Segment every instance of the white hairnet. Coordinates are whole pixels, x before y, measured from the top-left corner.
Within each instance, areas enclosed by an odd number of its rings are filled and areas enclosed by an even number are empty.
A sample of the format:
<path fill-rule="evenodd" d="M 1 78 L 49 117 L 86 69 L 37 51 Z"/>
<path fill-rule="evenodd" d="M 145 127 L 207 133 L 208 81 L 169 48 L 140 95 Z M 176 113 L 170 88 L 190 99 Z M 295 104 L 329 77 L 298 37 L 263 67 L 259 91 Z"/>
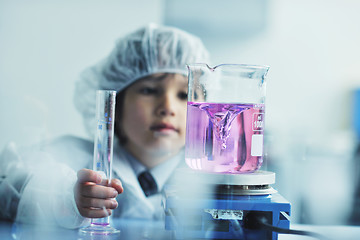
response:
<path fill-rule="evenodd" d="M 208 62 L 209 55 L 203 44 L 199 38 L 174 27 L 162 26 L 154 24 L 150 24 L 142 28 L 119 39 L 114 49 L 109 56 L 94 66 L 87 69 L 80 75 L 80 79 L 76 84 L 74 101 L 77 109 L 82 114 L 87 132 L 92 136 L 95 130 L 95 102 L 96 90 L 105 89 L 115 90 L 119 92 L 137 80 L 146 76 L 156 73 L 178 73 L 187 75 L 187 70 L 186 65 L 190 63 L 204 62 Z"/>

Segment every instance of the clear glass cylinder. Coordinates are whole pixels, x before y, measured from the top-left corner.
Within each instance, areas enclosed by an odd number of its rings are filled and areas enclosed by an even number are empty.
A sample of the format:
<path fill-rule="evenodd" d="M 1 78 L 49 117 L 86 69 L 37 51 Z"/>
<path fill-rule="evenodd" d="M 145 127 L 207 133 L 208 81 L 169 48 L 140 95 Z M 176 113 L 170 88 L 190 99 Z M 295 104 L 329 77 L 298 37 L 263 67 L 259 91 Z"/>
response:
<path fill-rule="evenodd" d="M 253 172 L 259 169 L 263 162 L 263 137 L 265 122 L 265 91 L 266 83 L 265 79 L 269 66 L 264 66 L 237 64 L 224 64 L 213 67 L 203 64 L 189 64 L 188 69 L 188 96 L 186 142 L 185 147 L 185 157 L 187 165 L 193 169 L 210 172 L 233 173 Z"/>
<path fill-rule="evenodd" d="M 108 184 L 112 177 L 113 142 L 114 136 L 115 105 L 116 101 L 116 91 L 110 90 L 98 90 L 96 93 L 96 127 L 94 143 L 93 170 L 101 174 L 102 178 L 107 180 Z M 120 231 L 110 226 L 110 216 L 102 218 L 92 218 L 90 226 L 80 229 L 81 234 L 99 235 L 117 234 Z"/>
<path fill-rule="evenodd" d="M 111 180 L 112 172 L 113 143 L 114 133 L 115 106 L 116 98 L 116 91 L 106 90 L 98 90 L 96 97 L 96 132 L 94 141 L 93 170 L 101 174 L 103 179 Z M 105 217 L 107 218 L 92 219 L 92 224 L 105 225 L 109 225 L 109 217 Z"/>

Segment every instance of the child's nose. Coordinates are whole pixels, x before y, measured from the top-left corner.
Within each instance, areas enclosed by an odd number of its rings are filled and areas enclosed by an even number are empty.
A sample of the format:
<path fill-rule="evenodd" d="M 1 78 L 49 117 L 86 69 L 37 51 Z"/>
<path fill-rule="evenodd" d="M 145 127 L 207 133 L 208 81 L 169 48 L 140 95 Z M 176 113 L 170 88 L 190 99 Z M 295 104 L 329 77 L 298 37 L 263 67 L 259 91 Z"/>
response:
<path fill-rule="evenodd" d="M 157 108 L 156 111 L 158 115 L 164 116 L 171 115 L 169 116 L 174 116 L 176 111 L 175 112 L 175 107 L 176 103 L 175 98 L 169 94 L 165 94 L 160 100 L 159 98 L 159 103 Z"/>

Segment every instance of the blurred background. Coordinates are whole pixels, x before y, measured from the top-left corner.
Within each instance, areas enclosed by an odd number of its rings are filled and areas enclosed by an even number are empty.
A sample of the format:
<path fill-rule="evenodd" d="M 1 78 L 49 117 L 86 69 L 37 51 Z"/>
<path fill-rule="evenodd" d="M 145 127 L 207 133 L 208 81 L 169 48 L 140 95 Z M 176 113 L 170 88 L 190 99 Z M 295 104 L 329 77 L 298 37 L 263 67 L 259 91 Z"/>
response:
<path fill-rule="evenodd" d="M 360 224 L 359 163 L 357 154 L 360 132 L 360 14 L 360 0 L 228 0 L 224 1 L 208 0 L 109 0 L 105 1 L 89 0 L 67 0 L 57 1 L 35 0 L 0 0 L 0 150 L 11 140 L 20 145 L 27 145 L 66 134 L 88 137 L 82 125 L 82 119 L 73 106 L 74 84 L 82 70 L 107 56 L 113 47 L 117 38 L 149 22 L 176 26 L 201 37 L 212 56 L 211 66 L 223 63 L 241 63 L 269 65 L 266 105 L 266 165 L 262 168 L 276 172 L 277 178 L 275 186 L 283 196 L 291 202 L 293 207 L 291 221 L 295 223 L 337 225 Z"/>

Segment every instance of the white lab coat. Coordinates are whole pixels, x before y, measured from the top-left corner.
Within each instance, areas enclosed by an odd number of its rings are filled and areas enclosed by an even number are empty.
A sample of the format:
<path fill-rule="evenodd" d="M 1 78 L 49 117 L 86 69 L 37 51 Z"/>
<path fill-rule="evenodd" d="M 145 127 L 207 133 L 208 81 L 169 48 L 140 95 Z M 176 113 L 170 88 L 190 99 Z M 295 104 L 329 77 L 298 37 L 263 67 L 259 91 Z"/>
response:
<path fill-rule="evenodd" d="M 68 228 L 76 228 L 88 223 L 89 219 L 83 218 L 78 212 L 74 198 L 73 188 L 77 178 L 75 173 L 82 168 L 92 168 L 93 150 L 93 143 L 89 141 L 75 137 L 67 136 L 59 139 L 38 149 L 21 152 L 17 150 L 12 143 L 4 150 L 0 160 L 0 176 L 14 176 L 14 180 L 10 183 L 6 182 L 7 189 L 11 186 L 15 186 L 18 178 L 16 175 L 22 175 L 24 171 L 29 175 L 24 182 L 20 190 L 14 194 L 8 194 L 0 197 L 0 204 L 5 206 L 4 212 L 10 211 L 9 201 L 15 199 L 19 200 L 16 217 L 16 221 L 23 222 L 31 222 L 51 224 L 56 224 Z M 124 188 L 124 192 L 118 195 L 117 200 L 119 204 L 118 208 L 113 211 L 113 217 L 157 219 L 163 218 L 163 209 L 161 205 L 162 194 L 156 194 L 149 197 L 145 196 L 138 182 L 137 177 L 121 147 L 114 140 L 113 173 L 113 177 L 120 179 Z M 170 161 L 176 162 L 175 168 L 183 163 L 183 154 L 180 154 Z M 171 172 L 175 169 L 167 169 L 164 172 L 170 180 Z M 2 185 L 0 183 L 0 194 Z"/>

